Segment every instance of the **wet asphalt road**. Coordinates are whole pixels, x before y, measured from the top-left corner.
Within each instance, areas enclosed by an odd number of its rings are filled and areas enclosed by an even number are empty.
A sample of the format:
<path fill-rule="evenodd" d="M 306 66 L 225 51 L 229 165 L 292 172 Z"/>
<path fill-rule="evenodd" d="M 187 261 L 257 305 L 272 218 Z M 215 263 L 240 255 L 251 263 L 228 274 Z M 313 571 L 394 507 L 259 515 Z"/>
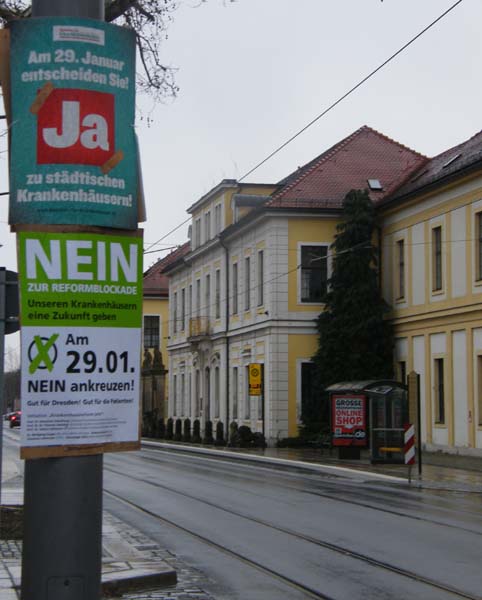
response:
<path fill-rule="evenodd" d="M 284 469 L 278 470 L 226 460 L 215 460 L 150 448 L 137 452 L 106 455 L 104 461 L 105 508 L 140 530 L 204 574 L 203 589 L 217 600 L 297 600 L 303 598 L 390 600 L 446 600 L 460 598 L 482 598 L 482 494 L 475 492 L 454 492 L 410 488 L 405 484 L 370 480 L 361 476 L 358 481 L 331 475 L 300 473 Z"/>

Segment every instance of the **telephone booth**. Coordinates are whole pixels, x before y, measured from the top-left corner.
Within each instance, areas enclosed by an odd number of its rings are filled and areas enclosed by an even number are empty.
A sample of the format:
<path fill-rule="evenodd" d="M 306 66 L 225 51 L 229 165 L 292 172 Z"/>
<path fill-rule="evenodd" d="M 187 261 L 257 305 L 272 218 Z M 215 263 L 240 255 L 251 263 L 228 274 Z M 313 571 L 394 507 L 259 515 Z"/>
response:
<path fill-rule="evenodd" d="M 408 396 L 406 386 L 399 382 L 388 380 L 373 380 L 369 381 L 357 381 L 337 383 L 327 388 L 330 397 L 331 445 L 338 448 L 339 458 L 359 459 L 363 448 L 369 449 L 371 463 L 404 463 L 404 437 L 405 427 L 408 422 Z"/>

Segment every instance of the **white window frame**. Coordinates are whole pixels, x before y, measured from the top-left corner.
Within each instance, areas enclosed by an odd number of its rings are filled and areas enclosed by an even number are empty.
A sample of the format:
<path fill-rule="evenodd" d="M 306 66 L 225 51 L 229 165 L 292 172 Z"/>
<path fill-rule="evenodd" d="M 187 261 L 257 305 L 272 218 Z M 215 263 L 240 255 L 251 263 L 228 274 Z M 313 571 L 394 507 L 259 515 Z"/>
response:
<path fill-rule="evenodd" d="M 172 396 L 172 415 L 173 417 L 177 417 L 177 374 L 173 374 Z"/>
<path fill-rule="evenodd" d="M 244 392 L 243 419 L 245 421 L 251 421 L 251 397 L 249 393 L 249 365 L 244 365 L 244 382 L 245 388 Z"/>
<path fill-rule="evenodd" d="M 212 235 L 211 230 L 211 212 L 209 209 L 204 215 L 204 238 L 205 242 L 206 242 L 211 239 Z"/>
<path fill-rule="evenodd" d="M 239 420 L 239 366 L 235 364 L 232 368 L 232 373 L 231 406 L 231 412 L 233 420 Z M 236 416 L 235 414 L 235 406 L 236 408 Z M 234 374 L 236 371 L 236 377 Z"/>
<path fill-rule="evenodd" d="M 446 241 L 444 223 L 441 221 L 435 221 L 430 224 L 430 271 L 431 293 L 434 296 L 439 296 L 445 294 L 447 282 L 446 255 L 444 251 L 444 245 Z M 434 233 L 436 229 L 440 229 L 440 267 L 441 287 L 435 289 L 436 281 L 436 267 L 434 239 Z"/>
<path fill-rule="evenodd" d="M 321 302 L 308 302 L 301 299 L 302 274 L 301 276 L 302 269 L 301 267 L 302 249 L 304 247 L 311 246 L 321 246 L 327 248 L 327 280 L 330 280 L 332 269 L 332 259 L 330 253 L 330 243 L 326 242 L 318 242 L 304 241 L 302 242 L 298 242 L 297 249 L 297 264 L 299 267 L 297 270 L 297 303 L 306 306 L 320 306 Z"/>
<path fill-rule="evenodd" d="M 220 419 L 220 398 L 221 378 L 220 369 L 219 365 L 215 365 L 214 370 L 214 396 L 213 419 Z"/>
<path fill-rule="evenodd" d="M 248 312 L 251 308 L 251 256 L 245 256 L 244 261 L 244 283 L 245 287 L 244 294 L 244 310 Z"/>
<path fill-rule="evenodd" d="M 184 331 L 185 329 L 186 313 L 186 289 L 184 286 L 181 290 L 181 314 L 180 331 Z"/>
<path fill-rule="evenodd" d="M 265 301 L 264 294 L 265 296 L 264 282 L 265 260 L 265 254 L 264 249 L 259 249 L 257 253 L 257 306 L 260 307 L 264 306 Z"/>
<path fill-rule="evenodd" d="M 195 219 L 194 224 L 194 238 L 195 242 L 194 245 L 196 248 L 202 245 L 201 236 L 201 217 L 199 217 Z"/>
<path fill-rule="evenodd" d="M 176 290 L 173 295 L 173 333 L 176 334 L 178 330 L 178 325 L 177 321 L 178 315 L 178 295 Z"/>
<path fill-rule="evenodd" d="M 220 320 L 221 316 L 221 271 L 219 268 L 215 270 L 215 318 Z"/>
<path fill-rule="evenodd" d="M 315 362 L 309 357 L 305 357 L 301 358 L 297 358 L 296 361 L 296 421 L 298 425 L 301 425 L 302 395 L 302 366 L 307 363 L 312 364 Z"/>
<path fill-rule="evenodd" d="M 394 268 L 395 278 L 395 302 L 404 302 L 407 298 L 407 243 L 405 237 L 400 237 L 395 240 L 395 254 L 394 258 L 395 262 Z M 402 247 L 403 253 L 403 274 L 401 273 L 400 252 L 400 247 Z"/>
<path fill-rule="evenodd" d="M 181 391 L 180 392 L 180 400 L 181 404 L 180 411 L 180 416 L 183 417 L 185 416 L 185 399 L 186 401 L 185 395 L 186 391 L 185 380 L 185 374 L 186 373 L 182 372 L 180 378 Z"/>
<path fill-rule="evenodd" d="M 446 428 L 448 427 L 448 399 L 447 376 L 447 362 L 445 354 L 434 354 L 432 357 L 432 379 L 433 401 L 433 422 L 435 426 Z M 442 405 L 440 405 L 440 388 L 438 384 L 440 375 L 440 364 L 442 367 Z M 442 407 L 443 415 L 440 414 L 440 406 Z"/>
<path fill-rule="evenodd" d="M 215 205 L 214 209 L 215 221 L 215 235 L 218 235 L 222 230 L 222 203 L 220 203 Z"/>
<path fill-rule="evenodd" d="M 479 209 L 474 212 L 474 220 L 475 230 L 474 234 L 475 246 L 475 259 L 474 263 L 475 267 L 475 283 L 479 284 L 482 280 L 482 210 Z"/>
<path fill-rule="evenodd" d="M 209 273 L 205 274 L 205 306 L 203 312 L 203 316 L 209 317 L 211 313 L 211 275 L 212 274 Z"/>
<path fill-rule="evenodd" d="M 162 344 L 162 322 L 161 315 L 154 313 L 145 313 L 144 315 L 143 313 L 142 326 L 142 345 L 143 349 L 146 348 L 152 348 L 155 346 L 146 346 L 144 345 L 145 341 L 144 332 L 145 328 L 144 324 L 145 322 L 145 317 L 157 317 L 158 321 L 159 341 L 159 345 L 158 347 L 160 348 Z"/>
<path fill-rule="evenodd" d="M 197 317 L 201 316 L 200 310 L 201 308 L 201 279 L 200 277 L 196 279 L 196 292 L 195 290 L 196 296 L 196 308 L 195 313 Z"/>
<path fill-rule="evenodd" d="M 238 315 L 239 311 L 239 296 L 238 298 L 239 292 L 239 263 L 236 261 L 231 264 L 232 292 L 232 315 Z"/>

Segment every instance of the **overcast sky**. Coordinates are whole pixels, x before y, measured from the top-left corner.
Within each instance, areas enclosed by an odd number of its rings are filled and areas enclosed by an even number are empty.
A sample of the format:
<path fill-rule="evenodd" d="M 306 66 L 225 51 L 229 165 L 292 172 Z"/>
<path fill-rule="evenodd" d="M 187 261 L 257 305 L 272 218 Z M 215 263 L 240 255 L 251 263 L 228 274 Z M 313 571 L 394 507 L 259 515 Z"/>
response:
<path fill-rule="evenodd" d="M 294 134 L 454 4 L 455 0 L 230 0 L 211 0 L 196 7 L 198 0 L 183 0 L 162 50 L 164 63 L 177 67 L 178 97 L 154 108 L 151 127 L 138 118 L 137 127 L 141 148 L 148 221 L 144 225 L 146 246 L 154 242 L 187 218 L 186 209 L 224 178 L 239 178 Z M 482 128 L 481 40 L 482 4 L 479 0 L 463 0 L 454 10 L 337 107 L 249 177 L 246 181 L 275 182 L 365 124 L 424 154 L 433 156 L 472 136 Z M 15 237 L 9 233 L 7 197 L 1 196 L 0 216 L 0 265 L 16 270 Z M 187 224 L 162 242 L 173 245 L 186 241 Z M 1 155 L 1 191 L 7 191 L 6 154 Z M 152 103 L 141 97 L 137 100 L 145 116 Z M 164 253 L 146 255 L 146 268 Z"/>

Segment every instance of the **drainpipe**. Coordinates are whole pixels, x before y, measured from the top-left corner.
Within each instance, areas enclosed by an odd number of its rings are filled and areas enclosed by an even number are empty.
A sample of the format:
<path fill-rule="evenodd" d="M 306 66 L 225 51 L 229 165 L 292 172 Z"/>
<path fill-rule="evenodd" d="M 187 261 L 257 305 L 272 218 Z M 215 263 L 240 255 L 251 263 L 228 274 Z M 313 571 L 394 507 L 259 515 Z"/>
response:
<path fill-rule="evenodd" d="M 226 337 L 226 374 L 225 378 L 226 384 L 226 438 L 229 442 L 229 425 L 230 421 L 229 406 L 230 376 L 230 369 L 229 364 L 230 352 L 229 338 L 228 334 L 229 328 L 229 312 L 230 308 L 229 297 L 229 255 L 228 248 L 220 238 L 220 243 L 225 251 L 225 264 L 226 268 L 225 277 L 226 303 L 225 319 L 226 319 L 225 329 Z"/>

